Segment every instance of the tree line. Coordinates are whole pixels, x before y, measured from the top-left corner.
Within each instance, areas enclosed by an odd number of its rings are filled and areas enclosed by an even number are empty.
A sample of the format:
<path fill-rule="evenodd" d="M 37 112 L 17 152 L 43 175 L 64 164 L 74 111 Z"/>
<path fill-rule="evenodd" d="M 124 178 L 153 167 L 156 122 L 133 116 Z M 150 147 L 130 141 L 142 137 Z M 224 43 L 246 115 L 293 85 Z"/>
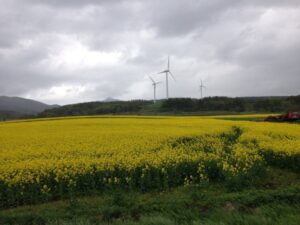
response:
<path fill-rule="evenodd" d="M 168 114 L 166 113 L 202 112 L 237 112 L 242 113 L 253 112 L 282 113 L 288 111 L 300 111 L 300 94 L 299 96 L 279 97 L 239 97 L 235 98 L 225 97 L 207 97 L 202 99 L 184 98 L 173 98 L 166 100 L 160 100 L 154 105 L 152 101 L 146 100 L 117 101 L 113 102 L 92 102 L 68 105 L 52 109 L 46 110 L 38 115 L 38 117 L 70 116 L 91 115 L 118 114 L 157 114 L 161 113 Z"/>
<path fill-rule="evenodd" d="M 300 96 L 291 96 L 289 97 L 240 97 L 236 98 L 222 97 L 209 97 L 201 99 L 181 98 L 176 98 L 167 100 L 162 103 L 161 110 L 164 111 L 185 111 L 189 112 L 202 111 L 217 111 L 240 112 L 277 112 L 296 111 L 300 111 Z"/>

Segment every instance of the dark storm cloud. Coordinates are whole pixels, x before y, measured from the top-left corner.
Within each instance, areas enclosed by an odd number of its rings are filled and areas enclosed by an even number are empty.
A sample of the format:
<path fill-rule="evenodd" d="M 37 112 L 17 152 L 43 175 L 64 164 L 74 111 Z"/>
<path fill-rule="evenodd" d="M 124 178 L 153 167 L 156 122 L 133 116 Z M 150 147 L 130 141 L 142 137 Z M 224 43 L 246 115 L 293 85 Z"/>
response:
<path fill-rule="evenodd" d="M 140 98 L 152 98 L 152 89 L 147 76 L 165 69 L 167 55 L 171 54 L 171 66 L 178 82 L 170 81 L 171 96 L 198 96 L 198 83 L 201 77 L 207 85 L 205 95 L 227 95 L 231 96 L 299 94 L 300 72 L 298 61 L 300 57 L 300 10 L 299 1 L 293 0 L 286 1 L 272 0 L 259 1 L 223 0 L 195 0 L 185 1 L 163 0 L 142 1 L 102 0 L 79 0 L 53 1 L 39 0 L 10 1 L 0 0 L 0 95 L 15 95 L 34 98 L 42 101 L 61 104 L 82 101 L 99 100 L 110 96 L 123 99 Z M 158 97 L 164 97 L 164 83 L 158 89 Z M 155 79 L 164 81 L 164 76 L 154 75 Z"/>

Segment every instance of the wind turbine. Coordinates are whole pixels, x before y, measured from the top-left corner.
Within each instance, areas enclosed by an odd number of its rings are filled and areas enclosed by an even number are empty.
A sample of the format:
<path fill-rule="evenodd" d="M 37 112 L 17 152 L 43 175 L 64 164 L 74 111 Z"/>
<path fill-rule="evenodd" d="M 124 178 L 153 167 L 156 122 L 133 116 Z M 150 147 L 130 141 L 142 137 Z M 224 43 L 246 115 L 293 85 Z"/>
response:
<path fill-rule="evenodd" d="M 153 87 L 154 91 L 154 95 L 153 102 L 156 103 L 156 85 L 162 82 L 155 82 L 155 81 L 150 75 L 149 77 L 152 82 Z"/>
<path fill-rule="evenodd" d="M 200 79 L 201 83 L 199 87 L 200 87 L 201 100 L 203 97 L 203 88 L 205 88 L 204 84 L 203 86 L 202 78 L 201 81 Z"/>
<path fill-rule="evenodd" d="M 173 75 L 170 70 L 170 58 L 168 55 L 168 60 L 167 69 L 158 73 L 159 74 L 165 73 L 166 77 L 166 99 L 170 98 L 169 97 L 168 82 L 168 75 L 170 74 L 174 80 L 175 82 L 175 79 Z"/>

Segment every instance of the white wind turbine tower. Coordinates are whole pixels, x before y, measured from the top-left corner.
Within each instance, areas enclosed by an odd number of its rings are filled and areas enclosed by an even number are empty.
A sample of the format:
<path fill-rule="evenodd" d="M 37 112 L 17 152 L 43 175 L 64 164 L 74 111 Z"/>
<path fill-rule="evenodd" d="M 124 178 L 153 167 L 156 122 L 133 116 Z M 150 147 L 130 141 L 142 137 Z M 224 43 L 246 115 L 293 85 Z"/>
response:
<path fill-rule="evenodd" d="M 170 98 L 169 97 L 168 82 L 168 75 L 170 74 L 174 80 L 175 82 L 175 79 L 173 75 L 170 70 L 170 58 L 168 55 L 168 60 L 167 69 L 158 73 L 158 74 L 165 73 L 166 77 L 166 99 Z"/>
<path fill-rule="evenodd" d="M 150 75 L 149 77 L 152 82 L 154 93 L 154 97 L 153 95 L 154 99 L 153 97 L 153 102 L 156 103 L 156 85 L 162 82 L 155 82 L 155 81 Z"/>
<path fill-rule="evenodd" d="M 199 81 L 201 82 L 199 87 L 200 89 L 201 100 L 203 97 L 203 88 L 205 88 L 205 86 L 203 84 L 202 79 Z"/>

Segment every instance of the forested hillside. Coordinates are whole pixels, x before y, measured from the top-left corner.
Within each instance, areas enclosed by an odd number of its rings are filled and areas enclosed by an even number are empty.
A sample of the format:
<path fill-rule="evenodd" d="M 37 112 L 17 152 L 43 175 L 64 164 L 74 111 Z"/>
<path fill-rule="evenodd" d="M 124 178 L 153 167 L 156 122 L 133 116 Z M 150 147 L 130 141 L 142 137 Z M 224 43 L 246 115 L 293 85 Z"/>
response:
<path fill-rule="evenodd" d="M 166 100 L 160 100 L 155 104 L 149 100 L 116 101 L 112 102 L 92 102 L 69 105 L 47 110 L 39 114 L 39 117 L 68 116 L 89 115 L 118 114 L 169 114 L 192 113 L 213 113 L 222 112 L 235 113 L 264 112 L 281 113 L 289 110 L 296 111 L 300 111 L 300 96 L 291 96 L 289 97 L 239 97 L 235 98 L 223 97 L 208 97 L 203 99 L 181 98 L 173 98 Z"/>

